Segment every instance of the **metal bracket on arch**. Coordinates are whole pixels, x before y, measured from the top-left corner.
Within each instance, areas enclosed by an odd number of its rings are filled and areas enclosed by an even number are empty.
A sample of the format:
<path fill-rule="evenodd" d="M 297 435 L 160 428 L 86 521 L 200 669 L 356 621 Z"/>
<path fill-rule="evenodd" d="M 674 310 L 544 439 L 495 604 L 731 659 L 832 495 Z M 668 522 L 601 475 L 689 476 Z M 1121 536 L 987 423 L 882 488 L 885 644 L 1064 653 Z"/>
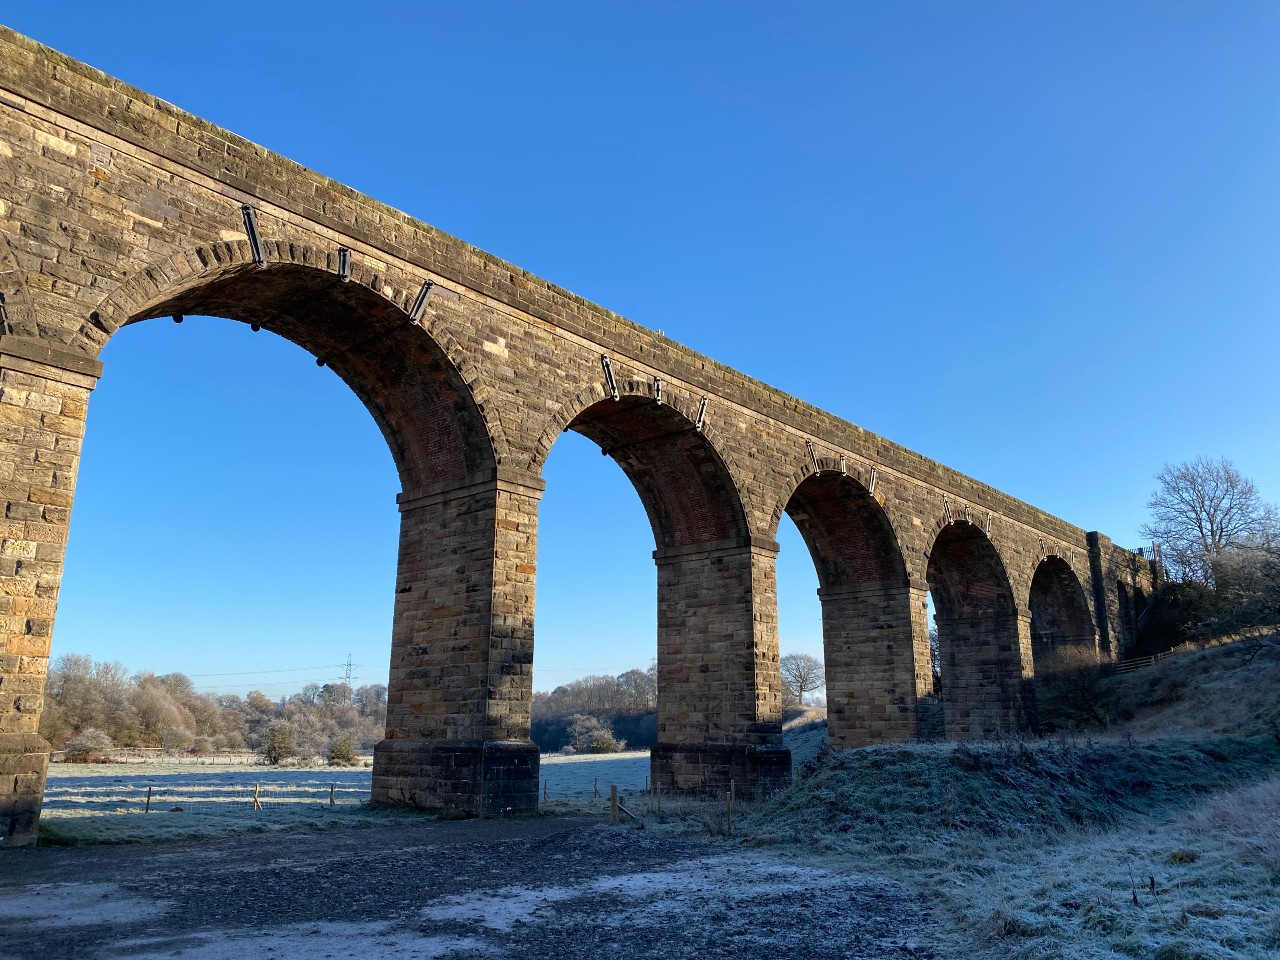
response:
<path fill-rule="evenodd" d="M 434 282 L 430 280 L 425 280 L 412 307 L 409 315 L 412 322 L 416 322 L 420 321 L 423 315 L 432 290 L 434 286 Z"/>
<path fill-rule="evenodd" d="M 251 204 L 242 204 L 241 209 L 253 261 L 256 265 L 261 266 L 265 263 L 265 257 L 255 211 Z"/>
<path fill-rule="evenodd" d="M 612 367 L 611 361 L 607 355 L 601 354 L 601 362 L 607 389 L 612 399 L 616 401 L 620 399 L 619 391 Z"/>
<path fill-rule="evenodd" d="M 695 424 L 695 428 L 698 432 L 702 432 L 705 425 L 705 416 L 708 403 L 708 396 L 702 396 L 697 413 Z"/>

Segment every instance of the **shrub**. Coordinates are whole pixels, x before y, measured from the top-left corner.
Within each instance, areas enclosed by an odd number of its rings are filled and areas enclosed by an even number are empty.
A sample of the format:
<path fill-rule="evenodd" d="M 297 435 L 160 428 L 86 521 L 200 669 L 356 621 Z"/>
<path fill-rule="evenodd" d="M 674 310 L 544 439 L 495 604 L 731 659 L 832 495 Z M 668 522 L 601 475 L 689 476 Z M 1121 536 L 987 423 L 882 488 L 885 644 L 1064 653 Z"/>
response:
<path fill-rule="evenodd" d="M 360 760 L 357 751 L 357 743 L 355 735 L 351 733 L 343 733 L 335 737 L 331 744 L 328 755 L 328 762 L 333 765 L 344 766 L 356 766 Z"/>
<path fill-rule="evenodd" d="M 166 753 L 177 753 L 189 750 L 193 742 L 193 737 L 189 732 L 181 729 L 168 729 L 163 732 L 161 739 L 161 745 Z"/>
<path fill-rule="evenodd" d="M 113 749 L 115 745 L 110 736 L 96 728 L 87 728 L 63 745 L 67 761 L 85 763 L 96 762 L 102 759 L 102 754 Z"/>
<path fill-rule="evenodd" d="M 278 765 L 287 758 L 297 755 L 296 738 L 294 729 L 289 723 L 279 722 L 273 724 L 267 731 L 258 750 L 263 762 L 274 765 Z"/>
<path fill-rule="evenodd" d="M 626 748 L 626 743 L 615 738 L 611 729 L 596 717 L 585 715 L 575 715 L 571 718 L 569 729 L 572 745 L 577 753 L 607 753 L 620 752 Z"/>

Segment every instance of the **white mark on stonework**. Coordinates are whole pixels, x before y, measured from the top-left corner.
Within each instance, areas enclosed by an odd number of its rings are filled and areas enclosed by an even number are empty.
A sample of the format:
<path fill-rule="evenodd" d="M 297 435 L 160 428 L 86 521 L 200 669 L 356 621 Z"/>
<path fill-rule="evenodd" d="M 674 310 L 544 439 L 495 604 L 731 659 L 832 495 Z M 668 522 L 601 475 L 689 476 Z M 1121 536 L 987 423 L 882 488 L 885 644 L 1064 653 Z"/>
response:
<path fill-rule="evenodd" d="M 498 337 L 495 341 L 484 341 L 482 344 L 483 349 L 487 352 L 503 358 L 507 358 L 509 354 L 506 344 L 505 338 Z"/>

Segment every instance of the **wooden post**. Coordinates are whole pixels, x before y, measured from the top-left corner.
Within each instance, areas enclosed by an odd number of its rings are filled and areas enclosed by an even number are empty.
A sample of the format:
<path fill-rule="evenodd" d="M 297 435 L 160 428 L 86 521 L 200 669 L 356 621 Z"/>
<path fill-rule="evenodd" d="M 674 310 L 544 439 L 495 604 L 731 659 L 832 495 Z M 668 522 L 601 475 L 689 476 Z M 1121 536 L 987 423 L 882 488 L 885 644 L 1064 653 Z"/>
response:
<path fill-rule="evenodd" d="M 149 813 L 151 803 L 152 793 L 152 787 L 148 786 L 147 790 L 147 794 L 145 804 L 144 813 Z"/>
<path fill-rule="evenodd" d="M 600 798 L 602 795 L 599 789 L 598 784 L 598 778 L 593 781 L 594 794 L 595 798 Z"/>
<path fill-rule="evenodd" d="M 259 798 L 259 785 L 255 784 L 253 795 L 253 810 L 262 810 L 263 808 Z"/>
<path fill-rule="evenodd" d="M 732 824 L 734 793 L 734 783 L 731 779 L 728 791 L 726 793 L 726 831 L 727 835 L 732 835 L 733 828 Z"/>
<path fill-rule="evenodd" d="M 330 807 L 335 806 L 335 784 L 331 782 L 329 801 Z"/>
<path fill-rule="evenodd" d="M 618 821 L 618 803 L 617 788 L 616 784 L 610 784 L 610 825 L 617 825 Z"/>
<path fill-rule="evenodd" d="M 549 780 L 546 781 L 544 781 L 544 786 L 543 797 L 544 801 L 550 801 L 549 790 Z"/>

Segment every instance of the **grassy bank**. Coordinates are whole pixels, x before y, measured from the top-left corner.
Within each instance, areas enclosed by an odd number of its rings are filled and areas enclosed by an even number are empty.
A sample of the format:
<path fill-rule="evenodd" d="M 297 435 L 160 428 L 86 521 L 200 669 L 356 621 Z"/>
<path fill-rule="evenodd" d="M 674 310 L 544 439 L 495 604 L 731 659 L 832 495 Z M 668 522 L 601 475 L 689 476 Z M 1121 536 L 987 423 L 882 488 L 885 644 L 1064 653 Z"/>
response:
<path fill-rule="evenodd" d="M 997 958 L 1149 958 L 1181 960 L 1280 956 L 1280 741 L 1280 648 L 1249 655 L 1240 649 L 1220 648 L 1168 661 L 1149 671 L 1112 678 L 1097 688 L 1101 703 L 1126 719 L 1107 730 L 1035 740 L 1010 739 L 958 744 L 884 746 L 821 756 L 789 790 L 758 809 L 741 824 L 745 843 L 767 846 L 798 846 L 910 884 L 935 905 L 944 946 L 959 956 Z"/>
<path fill-rule="evenodd" d="M 1212 737 L 1096 742 L 1072 740 L 871 748 L 822 758 L 794 788 L 757 810 L 742 826 L 747 843 L 762 845 L 796 845 L 854 861 L 859 869 L 910 882 L 936 903 L 951 948 L 994 957 L 1274 957 L 1280 942 L 1280 750 L 1271 739 Z"/>

